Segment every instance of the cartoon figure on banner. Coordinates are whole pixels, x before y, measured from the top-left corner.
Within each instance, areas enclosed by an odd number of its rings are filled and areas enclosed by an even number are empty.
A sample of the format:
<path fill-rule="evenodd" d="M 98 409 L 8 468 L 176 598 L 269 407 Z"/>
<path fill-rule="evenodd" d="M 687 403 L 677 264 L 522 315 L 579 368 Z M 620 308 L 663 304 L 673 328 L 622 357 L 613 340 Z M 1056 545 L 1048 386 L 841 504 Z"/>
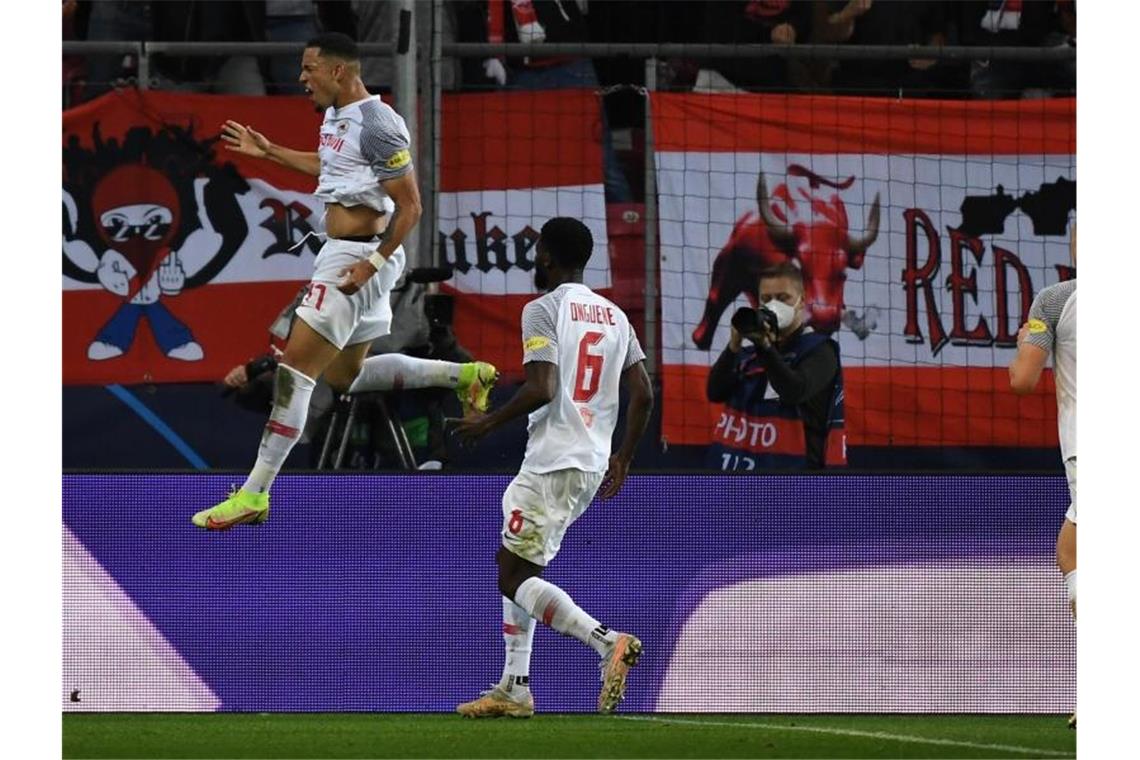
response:
<path fill-rule="evenodd" d="M 760 174 L 757 185 L 758 214 L 748 212 L 738 220 L 728 241 L 715 258 L 704 313 L 692 336 L 695 346 L 707 350 L 711 345 L 716 327 L 725 310 L 739 295 L 744 294 L 754 307 L 758 303 L 756 290 L 760 272 L 791 260 L 799 265 L 803 274 L 806 322 L 817 331 L 831 334 L 844 323 L 862 339 L 874 328 L 878 311 L 873 305 L 862 316 L 846 310 L 843 290 L 847 278 L 846 269 L 861 269 L 867 250 L 879 236 L 880 200 L 877 193 L 870 209 L 864 234 L 860 238 L 850 235 L 846 208 L 837 191 L 824 198 L 818 192 L 822 186 L 844 191 L 854 183 L 854 176 L 840 182 L 830 181 L 799 165 L 788 166 L 788 176 L 808 178 L 809 189 L 798 187 L 795 198 L 787 183 L 777 186 L 773 198 L 769 197 L 764 174 Z"/>
<path fill-rule="evenodd" d="M 169 125 L 154 133 L 147 127 L 132 128 L 120 144 L 114 138 L 104 141 L 96 125 L 92 149 L 83 148 L 74 135 L 64 149 L 63 273 L 76 280 L 97 283 L 123 300 L 112 316 L 95 334 L 87 349 L 88 360 L 108 360 L 129 352 L 141 320 L 146 319 L 155 340 L 165 357 L 183 361 L 199 361 L 205 354 L 190 328 L 162 302 L 212 279 L 235 254 L 249 229 L 235 197 L 250 189 L 231 164 L 215 165 L 210 145 L 216 140 L 195 141 L 191 130 Z"/>

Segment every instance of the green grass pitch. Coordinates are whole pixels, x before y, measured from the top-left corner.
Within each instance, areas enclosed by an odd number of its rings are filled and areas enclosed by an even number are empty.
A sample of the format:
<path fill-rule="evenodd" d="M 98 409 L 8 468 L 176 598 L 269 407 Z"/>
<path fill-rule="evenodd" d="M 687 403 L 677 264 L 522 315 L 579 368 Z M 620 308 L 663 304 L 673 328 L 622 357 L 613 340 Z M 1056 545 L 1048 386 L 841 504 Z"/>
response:
<path fill-rule="evenodd" d="M 572 758 L 1075 758 L 1075 733 L 1066 727 L 1066 716 L 1032 715 L 615 715 L 611 716 L 540 714 L 529 720 L 469 720 L 445 714 L 225 714 L 64 714 L 63 719 L 63 758 Z"/>

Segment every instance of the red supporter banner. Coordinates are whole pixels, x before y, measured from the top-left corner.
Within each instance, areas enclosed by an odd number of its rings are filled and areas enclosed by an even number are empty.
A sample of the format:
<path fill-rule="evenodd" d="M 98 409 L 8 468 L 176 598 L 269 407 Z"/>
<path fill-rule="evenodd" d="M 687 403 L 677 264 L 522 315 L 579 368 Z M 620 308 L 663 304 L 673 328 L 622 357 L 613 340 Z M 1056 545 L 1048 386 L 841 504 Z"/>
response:
<path fill-rule="evenodd" d="M 63 377 L 65 383 L 117 383 L 218 381 L 234 366 L 267 351 L 270 323 L 309 278 L 320 241 L 305 234 L 320 229 L 323 206 L 310 195 L 315 180 L 269 161 L 247 158 L 225 150 L 218 137 L 222 123 L 229 118 L 253 126 L 275 142 L 295 148 L 315 150 L 320 117 L 307 99 L 236 97 L 119 89 L 63 114 Z"/>
<path fill-rule="evenodd" d="M 457 94 L 443 100 L 439 243 L 443 259 L 454 268 L 455 276 L 443 289 L 455 294 L 455 329 L 459 342 L 479 358 L 493 363 L 509 377 L 522 377 L 521 313 L 524 304 L 540 295 L 533 285 L 535 245 L 543 222 L 554 216 L 571 216 L 582 220 L 592 232 L 596 250 L 585 272 L 585 284 L 608 295 L 612 285 L 602 164 L 600 103 L 592 89 L 550 91 L 512 91 L 483 94 Z"/>
<path fill-rule="evenodd" d="M 228 152 L 218 136 L 227 118 L 255 127 L 276 143 L 302 150 L 315 150 L 321 116 L 307 98 L 263 98 L 120 90 L 63 113 L 63 363 L 65 384 L 218 381 L 231 367 L 267 350 L 269 324 L 309 278 L 321 242 L 308 232 L 321 232 L 323 205 L 312 196 L 316 180 L 274 163 Z M 601 125 L 598 97 L 590 90 L 448 95 L 444 99 L 439 253 L 455 270 L 455 278 L 443 288 L 457 294 L 454 326 L 462 345 L 510 374 L 521 372 L 520 314 L 524 303 L 538 295 L 533 286 L 533 249 L 543 222 L 555 215 L 581 218 L 593 231 L 597 252 L 586 273 L 587 284 L 602 291 L 611 287 L 600 143 Z"/>
<path fill-rule="evenodd" d="M 845 380 L 848 445 L 925 446 L 1057 446 L 1056 412 L 1051 375 L 1029 397 L 1013 396 L 1005 369 L 1016 351 L 1016 335 L 1037 290 L 1076 274 L 1070 255 L 1070 221 L 1075 213 L 1075 100 L 1069 99 L 1002 101 L 915 101 L 850 97 L 688 93 L 653 95 L 660 236 L 663 437 L 670 443 L 705 445 L 715 438 L 723 407 L 705 400 L 708 370 L 728 342 L 730 317 L 738 307 L 755 305 L 759 271 L 789 261 L 800 268 L 805 282 L 804 306 L 809 325 L 839 341 Z"/>

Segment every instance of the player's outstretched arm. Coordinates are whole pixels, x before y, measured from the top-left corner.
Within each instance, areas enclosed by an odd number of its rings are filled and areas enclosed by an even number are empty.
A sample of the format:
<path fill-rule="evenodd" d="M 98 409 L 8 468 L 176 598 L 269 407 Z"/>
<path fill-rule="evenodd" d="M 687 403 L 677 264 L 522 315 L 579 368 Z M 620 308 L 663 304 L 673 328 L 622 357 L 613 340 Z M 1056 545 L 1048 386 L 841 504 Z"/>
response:
<path fill-rule="evenodd" d="M 626 425 L 623 441 L 617 453 L 611 457 L 608 470 L 604 477 L 600 493 L 601 499 L 610 499 L 618 493 L 628 473 L 628 469 L 640 440 L 647 427 L 654 402 L 654 396 L 651 383 L 643 361 L 638 361 L 623 372 L 622 381 L 629 394 L 629 399 L 626 416 Z"/>
<path fill-rule="evenodd" d="M 1020 328 L 1018 335 L 1018 346 L 1017 353 L 1009 367 L 1010 386 L 1015 394 L 1022 395 L 1031 393 L 1036 387 L 1048 357 L 1048 352 L 1039 346 L 1027 341 L 1031 326 L 1027 323 Z"/>
<path fill-rule="evenodd" d="M 320 171 L 319 155 L 315 152 L 298 151 L 274 144 L 263 135 L 248 125 L 244 125 L 232 120 L 227 120 L 222 126 L 221 138 L 226 144 L 227 150 L 254 157 L 272 160 L 287 167 L 311 176 L 319 176 Z"/>
<path fill-rule="evenodd" d="M 550 402 L 554 398 L 557 388 L 556 365 L 545 361 L 530 361 L 525 364 L 526 379 L 524 383 L 509 401 L 494 411 L 486 415 L 464 418 L 456 424 L 456 434 L 466 441 L 472 441 L 500 427 L 514 418 L 527 415 Z"/>

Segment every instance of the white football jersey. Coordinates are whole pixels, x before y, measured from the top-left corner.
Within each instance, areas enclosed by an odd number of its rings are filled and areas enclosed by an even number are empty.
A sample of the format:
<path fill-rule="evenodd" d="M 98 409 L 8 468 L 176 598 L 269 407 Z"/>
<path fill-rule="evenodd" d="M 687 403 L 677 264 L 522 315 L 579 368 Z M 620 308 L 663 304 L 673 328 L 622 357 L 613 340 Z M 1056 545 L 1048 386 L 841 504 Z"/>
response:
<path fill-rule="evenodd" d="M 522 316 L 524 363 L 542 361 L 556 364 L 557 388 L 552 401 L 529 415 L 527 447 L 521 470 L 540 473 L 572 468 L 590 472 L 604 472 L 608 467 L 612 438 L 618 415 L 620 378 L 624 370 L 646 358 L 627 317 L 619 307 L 580 283 L 567 283 L 525 305 Z"/>
<path fill-rule="evenodd" d="M 409 133 L 403 118 L 374 95 L 340 108 L 327 108 L 320 130 L 318 150 L 320 165 L 319 183 L 314 195 L 325 202 L 348 206 L 365 205 L 378 211 L 392 213 L 395 205 L 379 183 L 405 175 L 412 170 Z"/>
<path fill-rule="evenodd" d="M 1076 326 L 1077 299 L 1076 279 L 1058 283 L 1043 289 L 1035 298 L 1030 310 L 1030 330 L 1027 341 L 1052 354 L 1058 411 L 1058 428 L 1062 459 L 1067 460 L 1077 455 L 1076 434 L 1077 375 Z"/>

